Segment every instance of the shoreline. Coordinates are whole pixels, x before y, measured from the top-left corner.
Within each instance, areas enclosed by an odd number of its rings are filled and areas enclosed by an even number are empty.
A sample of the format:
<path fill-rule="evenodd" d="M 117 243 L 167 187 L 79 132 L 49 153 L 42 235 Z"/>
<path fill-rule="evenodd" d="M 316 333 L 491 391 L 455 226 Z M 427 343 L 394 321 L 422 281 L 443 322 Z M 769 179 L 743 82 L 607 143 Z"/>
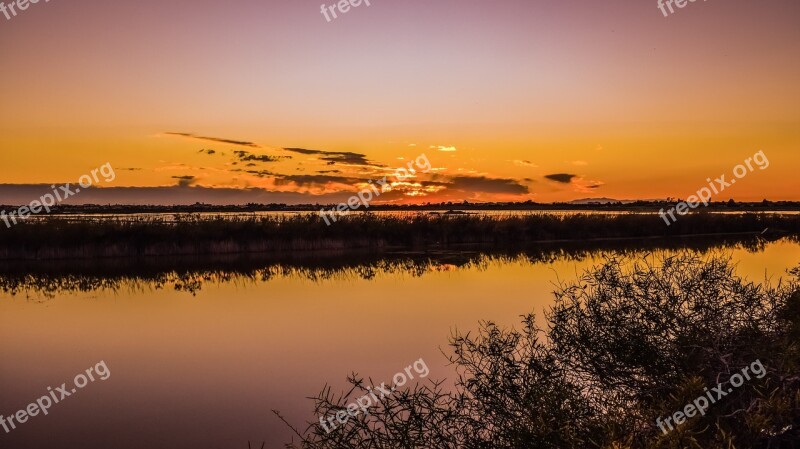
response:
<path fill-rule="evenodd" d="M 728 250 L 737 248 L 756 253 L 771 244 L 800 244 L 800 239 L 788 237 L 769 239 L 758 236 L 740 234 L 735 236 L 640 239 L 594 240 L 530 244 L 517 248 L 500 248 L 462 244 L 447 248 L 360 250 L 302 252 L 217 254 L 200 257 L 189 255 L 34 260 L 0 260 L 0 291 L 14 296 L 27 291 L 47 294 L 98 288 L 115 290 L 123 287 L 138 288 L 147 285 L 173 288 L 194 293 L 207 283 L 232 280 L 264 280 L 280 275 L 292 275 L 314 280 L 333 278 L 345 274 L 369 279 L 378 272 L 392 272 L 406 270 L 418 277 L 431 272 L 481 265 L 489 261 L 524 261 L 535 264 L 548 264 L 556 260 L 580 260 L 605 254 L 631 255 L 667 252 L 694 254 Z"/>
<path fill-rule="evenodd" d="M 27 222 L 6 230 L 0 229 L 0 260 L 41 260 L 134 257 L 197 256 L 249 254 L 313 254 L 328 251 L 346 251 L 355 250 L 380 251 L 454 249 L 469 245 L 492 249 L 522 249 L 526 246 L 684 238 L 716 240 L 730 237 L 763 235 L 767 238 L 800 235 L 800 215 L 749 214 L 688 214 L 671 226 L 666 226 L 659 216 L 635 214 L 624 215 L 580 214 L 563 216 L 537 215 L 494 217 L 475 215 L 392 217 L 369 215 L 348 216 L 329 227 L 317 216 L 186 219 L 169 222 L 155 220 L 147 221 L 104 220 L 71 222 L 56 218 Z"/>

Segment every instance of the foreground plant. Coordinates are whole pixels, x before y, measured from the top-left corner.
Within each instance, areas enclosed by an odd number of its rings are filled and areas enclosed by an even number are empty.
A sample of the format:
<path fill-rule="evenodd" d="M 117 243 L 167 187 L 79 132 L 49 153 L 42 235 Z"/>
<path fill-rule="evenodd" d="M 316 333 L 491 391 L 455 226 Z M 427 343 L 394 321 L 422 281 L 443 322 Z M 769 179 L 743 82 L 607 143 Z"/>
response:
<path fill-rule="evenodd" d="M 313 422 L 303 431 L 294 429 L 300 441 L 286 447 L 314 449 L 333 448 L 465 448 L 469 449 L 508 448 L 614 448 L 679 449 L 791 448 L 800 446 L 800 288 L 797 268 L 788 282 L 755 284 L 737 277 L 730 261 L 719 258 L 704 260 L 688 255 L 634 262 L 612 258 L 573 282 L 559 286 L 555 304 L 547 314 L 547 329 L 537 326 L 533 315 L 524 316 L 522 330 L 502 329 L 490 321 L 482 324 L 477 334 L 457 334 L 452 338 L 450 359 L 458 372 L 454 387 L 445 389 L 441 383 L 422 384 L 383 399 L 366 414 L 349 419 L 346 424 L 329 433 Z M 758 359 L 766 372 L 727 394 L 704 412 L 665 434 L 656 424 L 656 418 L 669 416 Z M 336 396 L 327 387 L 315 399 L 315 414 L 326 416 L 341 411 L 352 398 L 367 391 L 362 378 L 350 377 L 351 391 Z"/>

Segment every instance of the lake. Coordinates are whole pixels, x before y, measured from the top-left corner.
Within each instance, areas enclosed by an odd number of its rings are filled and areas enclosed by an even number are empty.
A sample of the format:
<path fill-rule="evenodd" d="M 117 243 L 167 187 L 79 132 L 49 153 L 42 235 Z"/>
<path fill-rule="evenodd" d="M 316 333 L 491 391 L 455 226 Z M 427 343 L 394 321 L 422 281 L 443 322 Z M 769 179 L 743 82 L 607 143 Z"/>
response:
<path fill-rule="evenodd" d="M 292 437 L 289 430 L 271 411 L 277 409 L 294 425 L 303 428 L 306 421 L 317 421 L 311 400 L 327 383 L 337 391 L 345 388 L 345 377 L 354 371 L 380 384 L 422 357 L 431 371 L 428 379 L 452 379 L 453 373 L 442 353 L 453 330 L 475 330 L 482 319 L 514 327 L 523 313 L 536 312 L 539 317 L 552 302 L 556 282 L 573 280 L 584 270 L 602 262 L 605 255 L 639 258 L 688 250 L 703 256 L 726 255 L 738 263 L 738 273 L 756 282 L 775 281 L 800 262 L 800 244 L 784 239 L 743 244 L 655 247 L 550 248 L 537 253 L 489 254 L 473 251 L 342 256 L 334 254 L 315 255 L 307 260 L 258 261 L 226 260 L 207 262 L 190 258 L 177 265 L 172 260 L 81 262 L 60 262 L 48 265 L 6 264 L 0 272 L 0 391 L 0 414 L 8 416 L 56 388 L 103 361 L 111 375 L 105 380 L 97 379 L 50 408 L 47 416 L 38 414 L 5 435 L 0 428 L 0 446 L 20 449 L 50 447 L 111 448 L 246 448 L 248 441 L 278 449 Z"/>

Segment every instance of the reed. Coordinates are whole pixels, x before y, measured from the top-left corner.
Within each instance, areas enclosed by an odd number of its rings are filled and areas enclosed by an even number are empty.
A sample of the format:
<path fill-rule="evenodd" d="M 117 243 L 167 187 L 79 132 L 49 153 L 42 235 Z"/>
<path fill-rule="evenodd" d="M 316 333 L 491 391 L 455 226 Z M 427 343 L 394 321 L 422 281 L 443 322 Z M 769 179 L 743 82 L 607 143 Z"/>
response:
<path fill-rule="evenodd" d="M 691 213 L 669 227 L 657 215 L 645 214 L 602 215 L 598 214 L 559 215 L 551 214 L 497 217 L 478 215 L 442 215 L 412 214 L 404 216 L 381 216 L 365 213 L 346 216 L 329 227 L 317 214 L 289 216 L 233 218 L 220 216 L 205 218 L 194 216 L 176 216 L 176 220 L 112 218 L 72 221 L 54 217 L 23 223 L 9 229 L 0 229 L 0 259 L 42 259 L 258 253 L 278 253 L 325 250 L 451 247 L 468 244 L 475 244 L 501 248 L 514 248 L 533 243 L 577 240 L 662 238 L 693 235 L 758 234 L 767 229 L 770 235 L 800 235 L 800 216 L 763 213 L 728 214 Z"/>
<path fill-rule="evenodd" d="M 0 261 L 0 292 L 36 300 L 48 300 L 61 294 L 102 290 L 121 291 L 139 291 L 145 289 L 170 289 L 196 295 L 206 284 L 264 282 L 279 277 L 299 278 L 315 282 L 346 277 L 370 280 L 379 275 L 402 272 L 417 277 L 440 271 L 444 267 L 468 269 L 494 263 L 548 264 L 559 261 L 581 261 L 611 253 L 624 256 L 666 251 L 685 251 L 697 254 L 735 248 L 753 252 L 763 251 L 768 241 L 760 237 L 736 235 L 702 239 L 600 240 L 539 244 L 527 249 L 468 249 L 408 251 L 332 251 L 281 253 L 257 253 L 195 256 L 135 257 L 101 259 L 17 260 Z"/>

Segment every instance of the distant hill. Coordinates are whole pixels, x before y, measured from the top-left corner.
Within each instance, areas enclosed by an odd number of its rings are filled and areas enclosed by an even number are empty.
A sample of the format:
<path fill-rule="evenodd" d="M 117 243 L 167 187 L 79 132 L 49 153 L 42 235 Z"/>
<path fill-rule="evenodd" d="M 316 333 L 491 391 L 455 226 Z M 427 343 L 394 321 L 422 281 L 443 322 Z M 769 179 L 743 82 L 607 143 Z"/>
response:
<path fill-rule="evenodd" d="M 573 200 L 568 202 L 568 204 L 583 205 L 603 204 L 616 203 L 620 203 L 627 204 L 635 201 L 629 200 L 620 200 L 609 198 L 602 197 L 604 198 L 589 198 Z"/>

